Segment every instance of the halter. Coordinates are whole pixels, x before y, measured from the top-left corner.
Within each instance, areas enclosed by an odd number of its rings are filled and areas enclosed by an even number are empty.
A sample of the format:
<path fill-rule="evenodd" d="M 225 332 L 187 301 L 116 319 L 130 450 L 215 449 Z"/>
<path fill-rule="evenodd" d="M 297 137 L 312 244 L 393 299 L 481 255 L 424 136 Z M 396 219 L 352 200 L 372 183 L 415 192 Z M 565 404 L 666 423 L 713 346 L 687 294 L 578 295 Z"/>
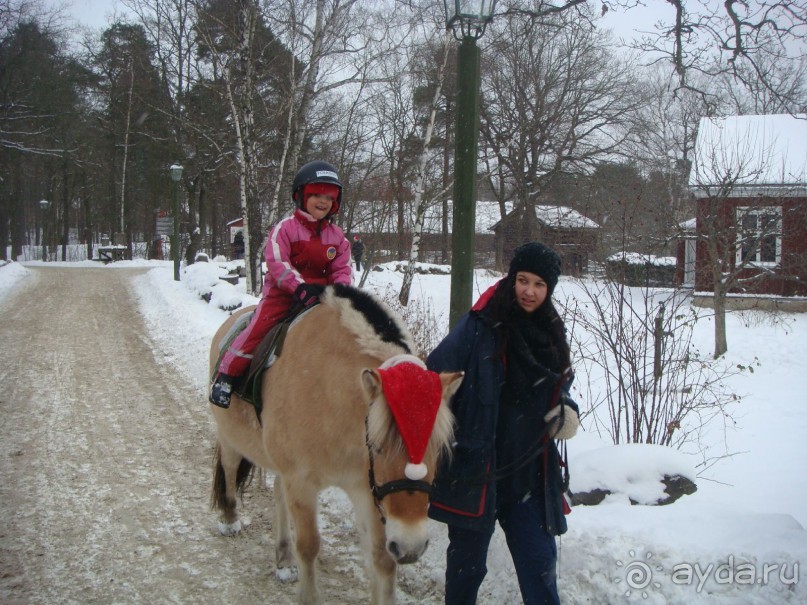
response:
<path fill-rule="evenodd" d="M 382 524 L 387 522 L 381 502 L 385 496 L 393 493 L 405 491 L 409 493 L 420 491 L 430 496 L 432 491 L 432 484 L 419 479 L 402 478 L 378 485 L 375 479 L 373 449 L 369 437 L 369 429 L 368 425 L 369 413 L 374 401 L 371 401 L 368 407 L 368 412 L 365 418 L 365 440 L 368 451 L 369 461 L 369 486 L 381 518 Z M 389 368 L 399 363 L 413 363 L 425 369 L 425 364 L 418 358 L 409 354 L 400 354 L 389 358 L 382 363 L 379 369 Z"/>
<path fill-rule="evenodd" d="M 432 491 L 432 487 L 431 483 L 425 481 L 406 478 L 394 480 L 380 485 L 376 484 L 374 469 L 374 462 L 373 449 L 369 439 L 369 432 L 368 425 L 369 411 L 365 418 L 365 439 L 369 457 L 369 487 L 374 499 L 375 506 L 379 512 L 382 524 L 386 524 L 386 519 L 381 502 L 384 497 L 392 493 L 405 491 L 411 493 L 417 491 L 421 491 L 430 496 Z M 370 407 L 374 404 L 371 401 Z"/>

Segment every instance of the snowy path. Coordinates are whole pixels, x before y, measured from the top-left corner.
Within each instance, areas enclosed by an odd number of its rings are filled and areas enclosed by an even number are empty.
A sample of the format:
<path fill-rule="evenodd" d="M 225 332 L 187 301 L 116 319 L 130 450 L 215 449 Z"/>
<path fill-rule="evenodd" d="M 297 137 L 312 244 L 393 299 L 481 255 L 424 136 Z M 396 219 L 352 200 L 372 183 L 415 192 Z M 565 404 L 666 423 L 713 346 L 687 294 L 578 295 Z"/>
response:
<path fill-rule="evenodd" d="M 21 289 L 0 304 L 0 338 L 4 353 L 0 371 L 0 603 L 262 603 L 272 605 L 295 603 L 296 584 L 280 584 L 274 576 L 271 491 L 252 485 L 245 497 L 245 510 L 251 524 L 236 538 L 223 538 L 216 532 L 215 515 L 208 507 L 214 429 L 206 404 L 195 389 L 165 361 L 144 326 L 131 292 L 131 278 L 142 270 L 63 269 L 39 267 Z M 366 603 L 366 585 L 351 523 L 328 518 L 328 510 L 322 513 L 329 534 L 323 546 L 321 583 L 327 603 Z M 328 540 L 342 540 L 342 548 L 327 544 Z"/>

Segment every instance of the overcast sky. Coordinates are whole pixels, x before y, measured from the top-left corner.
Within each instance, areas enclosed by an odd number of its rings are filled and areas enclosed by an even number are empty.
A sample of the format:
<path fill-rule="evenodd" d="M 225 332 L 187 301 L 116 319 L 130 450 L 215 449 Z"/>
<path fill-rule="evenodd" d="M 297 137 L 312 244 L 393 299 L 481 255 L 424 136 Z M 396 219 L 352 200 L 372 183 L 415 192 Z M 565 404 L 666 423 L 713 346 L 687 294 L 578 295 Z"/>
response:
<path fill-rule="evenodd" d="M 640 6 L 627 10 L 614 9 L 606 13 L 603 26 L 615 30 L 616 35 L 625 38 L 633 37 L 636 30 L 651 31 L 654 23 L 661 18 L 672 19 L 672 9 L 667 3 L 660 0 L 651 0 L 650 7 Z M 46 5 L 53 7 L 64 5 L 69 7 L 67 11 L 78 24 L 88 26 L 95 29 L 103 29 L 108 25 L 110 16 L 126 12 L 122 4 L 114 0 L 44 0 Z"/>

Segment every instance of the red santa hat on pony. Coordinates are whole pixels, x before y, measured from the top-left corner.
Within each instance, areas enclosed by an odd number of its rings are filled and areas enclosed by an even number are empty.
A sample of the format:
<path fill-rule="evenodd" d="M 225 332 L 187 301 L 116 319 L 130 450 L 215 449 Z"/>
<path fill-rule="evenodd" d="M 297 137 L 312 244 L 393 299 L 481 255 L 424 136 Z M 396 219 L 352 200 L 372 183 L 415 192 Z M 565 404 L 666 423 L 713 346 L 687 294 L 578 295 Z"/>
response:
<path fill-rule="evenodd" d="M 405 475 L 409 480 L 422 480 L 427 474 L 428 470 L 423 460 L 442 399 L 442 385 L 438 374 L 427 369 L 423 361 L 413 355 L 397 355 L 386 360 L 378 369 L 384 394 L 408 453 L 410 459 L 405 468 Z"/>

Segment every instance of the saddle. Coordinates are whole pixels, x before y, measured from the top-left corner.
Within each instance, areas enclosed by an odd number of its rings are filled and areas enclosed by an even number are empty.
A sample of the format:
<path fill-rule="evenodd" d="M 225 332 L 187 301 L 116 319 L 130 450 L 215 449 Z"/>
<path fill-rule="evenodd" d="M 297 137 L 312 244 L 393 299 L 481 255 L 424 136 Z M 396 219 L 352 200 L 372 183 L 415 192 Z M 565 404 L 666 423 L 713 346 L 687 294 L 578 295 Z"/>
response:
<path fill-rule="evenodd" d="M 252 361 L 246 373 L 236 379 L 233 385 L 233 392 L 244 401 L 254 406 L 257 417 L 260 421 L 263 404 L 261 392 L 262 379 L 265 371 L 269 369 L 280 356 L 288 329 L 308 311 L 313 308 L 315 304 L 306 307 L 294 305 L 286 317 L 273 326 L 262 340 L 254 352 Z M 224 353 L 239 334 L 244 330 L 251 320 L 254 312 L 250 312 L 240 317 L 223 340 L 220 346 L 219 358 L 214 369 L 213 376 L 217 374 Z"/>

